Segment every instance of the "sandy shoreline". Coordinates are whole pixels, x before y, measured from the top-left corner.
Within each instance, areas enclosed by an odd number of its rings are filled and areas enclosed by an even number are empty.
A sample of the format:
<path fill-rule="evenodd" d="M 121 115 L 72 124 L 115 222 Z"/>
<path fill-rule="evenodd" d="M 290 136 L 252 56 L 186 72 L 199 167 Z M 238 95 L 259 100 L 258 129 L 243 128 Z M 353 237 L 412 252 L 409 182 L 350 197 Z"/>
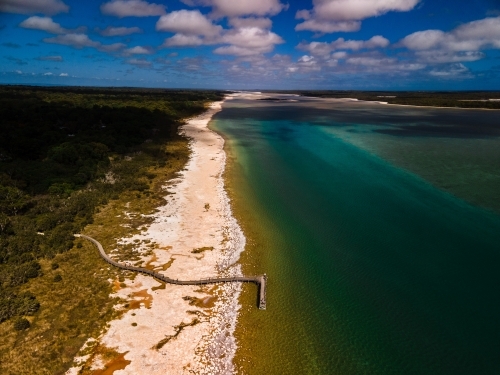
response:
<path fill-rule="evenodd" d="M 234 335 L 239 307 L 238 299 L 241 289 L 240 283 L 229 283 L 212 286 L 189 286 L 165 285 L 163 289 L 156 289 L 162 284 L 149 277 L 137 275 L 134 280 L 125 280 L 126 286 L 116 291 L 115 295 L 130 301 L 138 308 L 128 310 L 118 319 L 111 322 L 109 328 L 97 341 L 103 346 L 117 350 L 129 364 L 114 371 L 114 375 L 137 374 L 234 374 L 233 360 L 236 349 Z M 181 130 L 190 140 L 191 156 L 185 168 L 176 179 L 167 182 L 165 188 L 170 194 L 166 195 L 167 204 L 154 214 L 154 222 L 139 235 L 122 239 L 121 244 L 147 240 L 158 244 L 152 255 L 144 256 L 143 260 L 154 266 L 156 271 L 177 279 L 194 279 L 219 276 L 241 275 L 241 267 L 236 263 L 245 245 L 245 238 L 231 211 L 228 197 L 224 188 L 223 174 L 226 160 L 223 138 L 207 127 L 212 116 L 220 110 L 222 102 L 215 102 L 202 115 L 188 120 Z M 107 366 L 106 359 L 98 356 L 78 358 L 81 365 L 69 370 L 67 374 L 76 374 L 83 364 L 97 370 Z M 113 248 L 105 250 L 112 255 Z"/>

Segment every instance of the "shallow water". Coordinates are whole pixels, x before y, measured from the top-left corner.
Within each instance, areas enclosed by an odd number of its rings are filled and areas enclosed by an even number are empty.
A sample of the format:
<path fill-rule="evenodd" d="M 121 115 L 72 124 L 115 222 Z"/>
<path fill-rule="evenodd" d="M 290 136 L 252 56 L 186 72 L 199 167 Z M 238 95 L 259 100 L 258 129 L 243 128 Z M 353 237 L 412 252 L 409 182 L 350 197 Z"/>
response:
<path fill-rule="evenodd" d="M 500 215 L 471 203 L 495 210 L 500 206 L 496 195 L 487 193 L 497 185 L 495 164 L 499 154 L 495 113 L 486 111 L 465 112 L 307 99 L 296 103 L 279 103 L 239 100 L 226 101 L 223 110 L 214 117 L 213 127 L 227 138 L 232 157 L 232 195 L 244 227 L 251 240 L 243 261 L 247 270 L 268 273 L 268 310 L 243 309 L 240 320 L 238 365 L 247 374 L 500 374 L 500 293 Z M 476 172 L 476 179 L 468 178 L 470 170 Z M 462 167 L 467 156 L 468 170 Z M 477 143 L 484 146 L 475 151 Z"/>

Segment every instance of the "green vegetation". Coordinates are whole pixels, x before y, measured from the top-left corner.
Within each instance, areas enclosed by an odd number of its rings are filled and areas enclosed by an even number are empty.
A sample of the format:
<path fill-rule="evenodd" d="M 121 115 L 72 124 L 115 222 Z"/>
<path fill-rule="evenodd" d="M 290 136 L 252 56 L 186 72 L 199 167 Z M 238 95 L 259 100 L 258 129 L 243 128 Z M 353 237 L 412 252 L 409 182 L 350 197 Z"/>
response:
<path fill-rule="evenodd" d="M 500 92 L 483 92 L 479 91 L 461 92 L 400 92 L 392 91 L 388 92 L 382 91 L 297 91 L 296 93 L 305 96 L 328 98 L 354 98 L 367 101 L 381 101 L 393 104 L 444 107 L 475 108 L 500 109 Z M 488 99 L 498 99 L 491 101 Z"/>
<path fill-rule="evenodd" d="M 14 323 L 14 329 L 16 329 L 18 331 L 22 331 L 27 329 L 30 327 L 30 323 L 27 319 L 23 318 L 18 318 Z"/>
<path fill-rule="evenodd" d="M 0 372 L 22 374 L 61 373 L 71 365 L 73 358 L 88 337 L 97 335 L 117 312 L 112 307 L 117 302 L 109 298 L 112 287 L 108 280 L 116 277 L 116 271 L 104 265 L 92 245 L 74 238 L 72 234 L 84 231 L 99 238 L 107 249 L 116 245 L 116 239 L 141 230 L 150 221 L 141 213 L 152 213 L 156 207 L 164 202 L 162 184 L 185 166 L 189 154 L 187 141 L 177 133 L 182 119 L 201 113 L 207 102 L 221 99 L 221 93 L 216 92 L 118 89 L 4 87 L 0 88 L 0 335 L 4 338 L 0 344 Z M 123 251 L 123 257 L 136 254 L 132 247 Z M 21 320 L 29 322 L 27 327 L 19 329 Z"/>

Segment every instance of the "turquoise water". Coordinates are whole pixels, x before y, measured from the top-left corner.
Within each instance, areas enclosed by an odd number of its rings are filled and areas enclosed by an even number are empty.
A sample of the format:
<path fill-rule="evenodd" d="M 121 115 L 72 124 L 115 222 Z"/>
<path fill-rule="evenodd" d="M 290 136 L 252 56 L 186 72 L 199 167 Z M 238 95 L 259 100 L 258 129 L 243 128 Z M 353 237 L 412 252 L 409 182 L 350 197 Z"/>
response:
<path fill-rule="evenodd" d="M 454 117 L 447 112 L 431 116 L 425 110 L 391 114 L 389 108 L 379 109 L 373 105 L 314 102 L 296 103 L 267 103 L 245 100 L 225 102 L 224 109 L 214 118 L 214 127 L 227 138 L 239 168 L 241 189 L 236 189 L 254 212 L 248 219 L 257 232 L 259 259 L 254 261 L 269 277 L 268 310 L 264 312 L 253 309 L 242 316 L 242 323 L 250 331 L 248 340 L 242 339 L 239 344 L 249 363 L 243 370 L 251 374 L 500 374 L 500 215 L 472 205 L 436 187 L 421 177 L 397 166 L 397 155 L 388 161 L 363 146 L 371 133 L 378 150 L 383 150 L 385 139 L 393 141 L 402 135 L 386 132 L 403 123 L 413 129 L 405 138 L 449 138 L 452 133 L 462 144 L 465 138 L 448 127 L 446 135 L 424 135 L 414 132 L 415 123 L 425 116 L 427 125 L 446 126 Z M 357 129 L 347 137 L 340 135 L 339 130 L 355 123 Z M 452 145 L 443 148 L 443 153 L 454 149 Z M 493 133 L 483 137 L 496 138 Z"/>

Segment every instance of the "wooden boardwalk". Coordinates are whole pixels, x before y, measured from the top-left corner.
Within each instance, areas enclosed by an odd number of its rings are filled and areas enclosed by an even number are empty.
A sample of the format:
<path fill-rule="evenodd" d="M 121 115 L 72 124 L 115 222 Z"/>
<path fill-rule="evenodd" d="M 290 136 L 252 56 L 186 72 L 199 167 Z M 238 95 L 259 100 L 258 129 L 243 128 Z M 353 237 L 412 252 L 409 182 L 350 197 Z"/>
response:
<path fill-rule="evenodd" d="M 224 282 L 249 282 L 257 284 L 259 288 L 259 296 L 258 305 L 259 309 L 264 310 L 266 309 L 266 286 L 267 278 L 266 274 L 255 276 L 244 277 L 244 276 L 239 277 L 207 278 L 209 279 L 191 280 L 183 281 L 169 278 L 159 273 L 144 268 L 126 265 L 115 261 L 106 254 L 101 244 L 96 240 L 88 236 L 81 234 L 76 234 L 73 236 L 83 238 L 89 240 L 97 247 L 102 258 L 110 264 L 121 269 L 132 271 L 148 275 L 166 283 L 181 285 L 193 285 L 212 284 Z"/>

